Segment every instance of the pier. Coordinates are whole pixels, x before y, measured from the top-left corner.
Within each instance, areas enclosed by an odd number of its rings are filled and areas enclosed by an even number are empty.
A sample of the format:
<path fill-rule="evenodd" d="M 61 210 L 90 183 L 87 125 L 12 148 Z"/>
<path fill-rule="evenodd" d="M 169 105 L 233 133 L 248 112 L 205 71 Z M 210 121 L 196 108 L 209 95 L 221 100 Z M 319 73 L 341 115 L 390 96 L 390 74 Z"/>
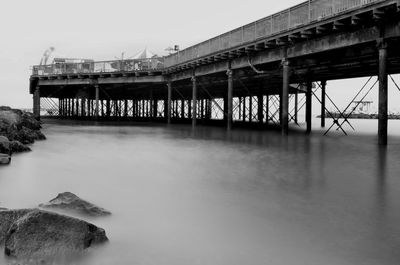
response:
<path fill-rule="evenodd" d="M 305 111 L 307 133 L 311 133 L 312 109 L 312 100 L 317 100 L 321 105 L 321 126 L 325 127 L 328 112 L 325 103 L 330 99 L 325 90 L 331 80 L 365 77 L 377 77 L 379 89 L 379 115 L 378 136 L 380 145 L 387 145 L 388 103 L 388 82 L 391 75 L 400 73 L 400 0 L 315 0 L 305 2 L 276 14 L 261 19 L 165 57 L 97 62 L 68 63 L 34 66 L 30 81 L 29 91 L 33 96 L 33 113 L 39 120 L 41 107 L 51 110 L 49 115 L 61 118 L 78 119 L 147 121 L 169 123 L 188 123 L 195 127 L 199 124 L 223 124 L 229 131 L 236 126 L 280 127 L 283 135 L 289 134 L 289 123 L 299 123 L 299 111 Z M 344 131 L 341 124 L 347 120 L 344 115 L 341 120 L 335 118 L 332 126 Z"/>

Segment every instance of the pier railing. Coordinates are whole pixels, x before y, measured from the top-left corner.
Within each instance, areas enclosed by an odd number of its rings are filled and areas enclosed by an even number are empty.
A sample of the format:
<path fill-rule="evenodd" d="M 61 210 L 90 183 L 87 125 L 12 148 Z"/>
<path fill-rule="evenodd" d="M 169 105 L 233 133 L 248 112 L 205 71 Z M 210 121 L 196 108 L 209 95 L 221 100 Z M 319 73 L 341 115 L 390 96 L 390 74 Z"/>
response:
<path fill-rule="evenodd" d="M 385 1 L 383 0 L 309 0 L 298 5 L 252 23 L 246 25 L 178 52 L 172 55 L 165 57 L 165 67 L 169 67 L 190 61 L 229 49 L 257 41 L 273 35 L 315 22 L 326 19 L 330 17 L 374 3 Z"/>
<path fill-rule="evenodd" d="M 33 66 L 32 73 L 34 75 L 46 75 L 69 74 L 77 74 L 100 73 L 127 72 L 154 71 L 164 69 L 164 57 L 153 57 L 155 58 L 143 59 L 115 60 L 111 61 L 92 62 L 74 63 L 57 63 L 49 65 L 45 65 Z"/>

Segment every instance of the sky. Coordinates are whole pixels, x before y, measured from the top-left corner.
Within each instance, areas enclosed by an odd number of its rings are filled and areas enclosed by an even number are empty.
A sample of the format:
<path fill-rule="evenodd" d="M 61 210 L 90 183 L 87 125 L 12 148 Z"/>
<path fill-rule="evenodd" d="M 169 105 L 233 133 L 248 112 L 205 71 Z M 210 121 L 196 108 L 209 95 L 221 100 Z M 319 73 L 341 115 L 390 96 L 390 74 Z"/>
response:
<path fill-rule="evenodd" d="M 1 0 L 0 6 L 0 104 L 23 108 L 32 106 L 32 97 L 28 92 L 31 65 L 38 65 L 45 50 L 51 46 L 55 47 L 55 54 L 77 58 L 88 58 L 98 60 L 113 60 L 124 52 L 126 57 L 132 56 L 146 47 L 157 55 L 166 55 L 165 49 L 176 44 L 183 48 L 187 47 L 295 5 L 302 1 L 296 0 L 251 0 L 247 2 L 232 0 L 208 0 L 196 1 L 172 0 L 166 1 L 106 0 Z M 365 79 L 328 82 L 327 92 L 337 103 L 340 107 L 345 107 L 363 84 Z M 400 112 L 400 92 L 391 83 L 389 107 L 391 111 Z M 377 102 L 377 88 L 367 99 Z M 400 84 L 400 77 L 395 76 L 396 81 Z"/>

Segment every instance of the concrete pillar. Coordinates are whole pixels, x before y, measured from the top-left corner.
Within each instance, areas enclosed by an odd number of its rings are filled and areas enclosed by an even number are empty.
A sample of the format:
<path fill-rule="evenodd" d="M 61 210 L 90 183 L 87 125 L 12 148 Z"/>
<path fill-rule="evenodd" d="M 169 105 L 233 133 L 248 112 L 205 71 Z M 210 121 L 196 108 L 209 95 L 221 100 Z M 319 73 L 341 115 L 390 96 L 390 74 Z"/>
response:
<path fill-rule="evenodd" d="M 40 120 L 40 88 L 38 85 L 34 91 L 33 96 L 33 112 L 35 119 Z"/>
<path fill-rule="evenodd" d="M 194 128 L 197 124 L 197 81 L 195 76 L 193 76 L 191 80 L 192 80 L 192 99 L 193 103 L 192 114 L 192 125 Z"/>
<path fill-rule="evenodd" d="M 98 119 L 99 113 L 99 85 L 96 84 L 95 87 L 95 102 L 96 100 L 95 105 L 95 118 Z"/>
<path fill-rule="evenodd" d="M 322 81 L 321 82 L 321 127 L 324 128 L 325 128 L 325 122 L 326 116 L 325 112 L 326 104 L 326 86 L 327 82 L 324 80 Z"/>
<path fill-rule="evenodd" d="M 233 72 L 230 68 L 227 72 L 228 78 L 228 82 L 227 101 L 227 129 L 230 130 L 232 129 L 233 117 Z"/>
<path fill-rule="evenodd" d="M 286 58 L 282 63 L 283 67 L 283 78 L 282 97 L 281 101 L 282 103 L 281 107 L 282 113 L 282 118 L 281 122 L 282 128 L 282 134 L 286 135 L 288 134 L 289 122 L 289 94 L 290 74 L 290 69 L 289 62 Z"/>
<path fill-rule="evenodd" d="M 306 119 L 307 127 L 306 131 L 307 133 L 311 133 L 312 125 L 312 81 L 310 80 L 311 81 L 307 81 L 306 99 Z"/>
<path fill-rule="evenodd" d="M 388 84 L 387 61 L 387 44 L 385 41 L 381 41 L 378 45 L 379 53 L 379 99 L 378 122 L 378 131 L 379 145 L 387 145 L 388 127 Z"/>

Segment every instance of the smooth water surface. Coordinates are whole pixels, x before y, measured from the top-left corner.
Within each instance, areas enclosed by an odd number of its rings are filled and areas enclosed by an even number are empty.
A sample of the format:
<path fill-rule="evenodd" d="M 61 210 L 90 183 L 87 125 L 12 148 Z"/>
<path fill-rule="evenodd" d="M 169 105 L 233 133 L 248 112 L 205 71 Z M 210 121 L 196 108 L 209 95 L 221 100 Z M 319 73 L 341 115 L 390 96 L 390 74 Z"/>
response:
<path fill-rule="evenodd" d="M 55 197 L 59 192 L 70 191 L 113 212 L 112 217 L 87 219 L 106 230 L 110 243 L 92 251 L 72 263 L 88 265 L 117 264 L 150 265 L 266 265 L 355 265 L 399 265 L 400 258 L 400 122 L 390 122 L 391 130 L 390 144 L 387 149 L 378 148 L 375 134 L 377 121 L 354 121 L 361 131 L 345 138 L 338 133 L 325 137 L 318 131 L 309 137 L 302 132 L 292 132 L 286 141 L 278 132 L 235 130 L 229 134 L 222 128 L 199 127 L 193 132 L 190 126 L 123 126 L 83 124 L 46 124 L 44 130 L 49 140 L 34 143 L 32 152 L 14 156 L 11 166 L 0 168 L 0 207 L 17 208 L 34 207 Z M 0 264 L 6 263 L 1 254 Z"/>

